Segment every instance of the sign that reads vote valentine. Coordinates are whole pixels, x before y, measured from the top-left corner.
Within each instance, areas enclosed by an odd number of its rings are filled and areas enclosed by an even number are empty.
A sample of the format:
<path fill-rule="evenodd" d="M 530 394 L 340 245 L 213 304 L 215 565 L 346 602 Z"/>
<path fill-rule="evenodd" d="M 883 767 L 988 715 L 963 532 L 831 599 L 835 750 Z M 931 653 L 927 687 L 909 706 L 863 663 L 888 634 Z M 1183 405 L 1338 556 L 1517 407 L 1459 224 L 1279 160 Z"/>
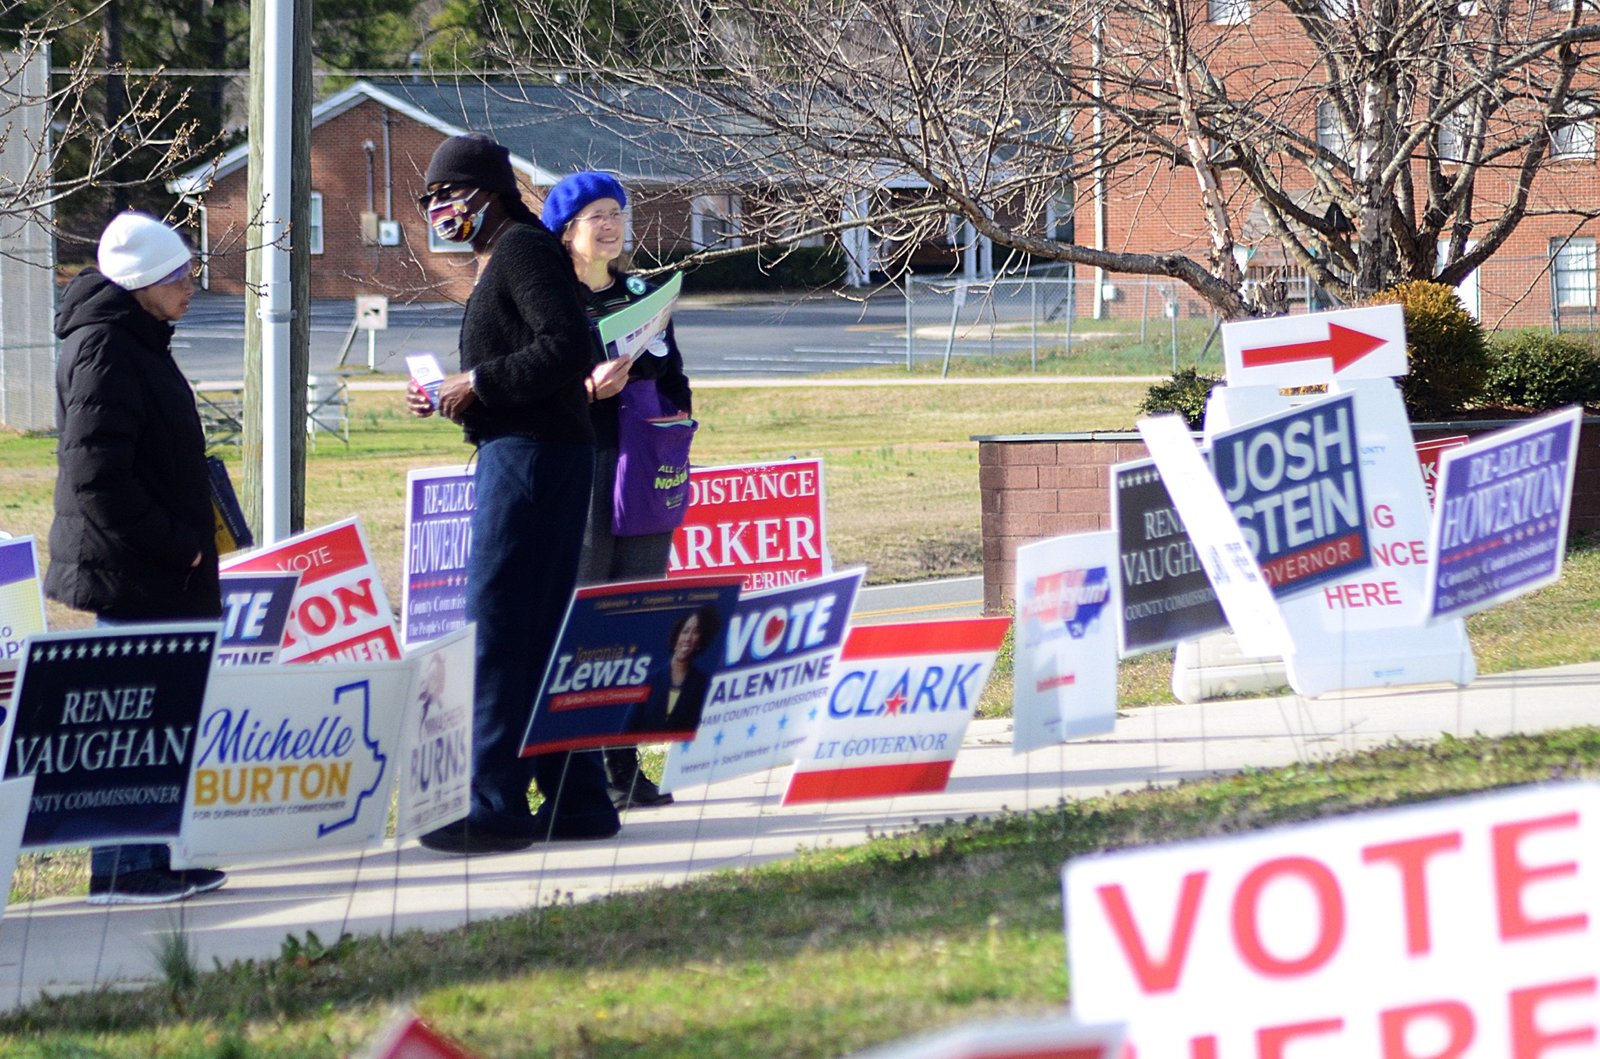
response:
<path fill-rule="evenodd" d="M 1594 1054 L 1600 1025 L 1600 784 L 1565 782 L 1218 839 L 1079 858 L 1065 864 L 1063 884 L 1073 1013 L 1089 1021 L 1125 1021 L 1139 1059 L 1429 1059 Z"/>
<path fill-rule="evenodd" d="M 0 541 L 0 661 L 20 659 L 23 642 L 27 637 L 47 630 L 35 540 L 30 536 Z"/>
<path fill-rule="evenodd" d="M 35 783 L 22 846 L 31 850 L 104 842 L 160 841 L 179 833 L 184 789 L 196 751 L 197 719 L 206 690 L 218 634 L 215 623 L 146 624 L 121 631 L 99 630 L 41 634 L 28 640 L 16 691 L 15 709 L 5 778 L 33 775 Z"/>
<path fill-rule="evenodd" d="M 1211 469 L 1276 598 L 1280 599 L 1331 581 L 1337 581 L 1371 566 L 1353 398 L 1347 394 L 1319 401 L 1213 436 L 1209 453 Z"/>
<path fill-rule="evenodd" d="M 214 663 L 220 666 L 272 664 L 277 660 L 299 578 L 297 573 L 275 574 L 247 574 L 225 573 L 221 577 L 223 612 L 222 638 Z"/>
<path fill-rule="evenodd" d="M 408 648 L 454 631 L 465 624 L 467 564 L 472 542 L 471 523 L 475 500 L 475 477 L 472 468 L 446 467 L 410 471 L 408 475 L 405 523 L 405 574 L 402 587 L 401 642 Z"/>
<path fill-rule="evenodd" d="M 1113 467 L 1112 519 L 1118 542 L 1121 607 L 1118 624 L 1119 654 L 1126 656 L 1165 647 L 1228 627 L 1221 605 L 1180 516 L 1153 460 L 1148 459 L 1119 464 Z"/>
<path fill-rule="evenodd" d="M 1011 619 L 1004 617 L 856 627 L 849 633 L 825 711 L 819 712 L 797 757 L 783 805 L 942 791 Z"/>
<path fill-rule="evenodd" d="M 806 581 L 827 572 L 822 464 L 817 458 L 758 464 L 691 469 L 690 504 L 684 522 L 673 535 L 668 577 L 676 578 L 733 574 L 742 576 L 744 591 L 757 591 Z"/>
<path fill-rule="evenodd" d="M 269 547 L 224 561 L 223 571 L 263 573 L 295 572 L 300 575 L 279 660 L 283 662 L 346 662 L 400 659 L 401 652 L 392 614 L 358 517 L 306 532 Z"/>
<path fill-rule="evenodd" d="M 1564 556 L 1582 408 L 1574 406 L 1523 425 L 1494 433 L 1442 454 L 1439 492 L 1433 515 L 1431 550 L 1437 558 L 1427 590 L 1427 618 L 1461 617 L 1558 581 Z"/>

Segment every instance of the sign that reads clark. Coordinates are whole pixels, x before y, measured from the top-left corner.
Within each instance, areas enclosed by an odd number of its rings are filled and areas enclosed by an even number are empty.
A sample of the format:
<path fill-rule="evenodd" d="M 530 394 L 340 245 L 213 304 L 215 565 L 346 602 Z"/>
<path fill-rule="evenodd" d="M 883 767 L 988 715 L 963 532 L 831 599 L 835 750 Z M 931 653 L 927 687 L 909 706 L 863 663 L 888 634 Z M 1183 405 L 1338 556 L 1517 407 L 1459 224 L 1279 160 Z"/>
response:
<path fill-rule="evenodd" d="M 805 581 L 827 572 L 822 464 L 817 458 L 760 464 L 693 469 L 690 478 L 690 504 L 684 522 L 672 537 L 669 578 L 735 574 L 743 577 L 743 591 L 756 591 Z"/>

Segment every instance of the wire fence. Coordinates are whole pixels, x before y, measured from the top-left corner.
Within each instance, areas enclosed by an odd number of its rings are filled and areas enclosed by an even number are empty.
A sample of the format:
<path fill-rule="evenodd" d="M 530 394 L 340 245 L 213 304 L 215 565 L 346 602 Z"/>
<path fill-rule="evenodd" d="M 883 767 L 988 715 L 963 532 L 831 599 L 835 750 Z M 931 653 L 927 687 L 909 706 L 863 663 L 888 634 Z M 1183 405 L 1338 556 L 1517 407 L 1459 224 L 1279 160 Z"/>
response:
<path fill-rule="evenodd" d="M 56 356 L 53 322 L 55 312 L 54 249 L 48 225 L 28 216 L 0 216 L 0 424 L 20 431 L 49 431 L 55 428 L 54 369 Z M 25 62 L 20 52 L 0 52 L 0 69 L 19 71 L 18 76 L 0 81 L 0 173 L 20 182 L 21 175 L 31 172 L 48 153 L 38 148 L 47 143 L 46 108 L 48 59 L 37 51 Z"/>

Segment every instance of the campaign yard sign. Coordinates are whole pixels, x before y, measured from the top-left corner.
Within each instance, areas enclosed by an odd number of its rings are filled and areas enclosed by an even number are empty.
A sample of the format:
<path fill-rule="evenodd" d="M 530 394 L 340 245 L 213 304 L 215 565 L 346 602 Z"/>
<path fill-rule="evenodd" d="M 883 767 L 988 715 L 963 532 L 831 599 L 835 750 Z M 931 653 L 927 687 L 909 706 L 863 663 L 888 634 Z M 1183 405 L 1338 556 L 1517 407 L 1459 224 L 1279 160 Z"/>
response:
<path fill-rule="evenodd" d="M 10 884 L 21 847 L 22 835 L 29 812 L 34 781 L 32 776 L 23 776 L 13 779 L 0 781 L 0 878 Z M 0 916 L 5 911 L 0 905 Z"/>
<path fill-rule="evenodd" d="M 1011 619 L 1007 617 L 860 626 L 850 631 L 826 708 L 815 720 L 801 749 L 782 802 L 789 805 L 942 791 Z"/>
<path fill-rule="evenodd" d="M 466 587 L 468 559 L 472 541 L 471 524 L 475 501 L 475 474 L 472 466 L 411 470 L 407 476 L 405 522 L 405 561 L 401 613 L 401 642 L 408 648 L 456 630 L 466 623 Z"/>
<path fill-rule="evenodd" d="M 277 661 L 299 579 L 299 573 L 261 574 L 223 573 L 221 577 L 223 612 L 222 636 L 215 660 L 218 666 L 271 664 Z"/>
<path fill-rule="evenodd" d="M 693 739 L 725 651 L 724 643 L 739 594 L 740 577 L 718 576 L 674 581 L 645 581 L 580 588 L 572 598 L 538 694 L 522 749 L 523 756 L 572 749 Z"/>
<path fill-rule="evenodd" d="M 1119 550 L 1117 569 L 1121 600 L 1117 624 L 1119 653 L 1124 657 L 1161 648 L 1227 628 L 1227 620 L 1189 535 L 1153 460 L 1147 459 L 1117 464 L 1112 469 L 1112 519 Z"/>
<path fill-rule="evenodd" d="M 1069 1017 L 997 1019 L 977 1022 L 938 1031 L 899 1043 L 854 1054 L 854 1059 L 1125 1059 L 1125 1027 L 1113 1024 L 1087 1025 Z"/>
<path fill-rule="evenodd" d="M 1119 557 L 1115 531 L 1058 537 L 1018 547 L 1016 558 L 1016 619 L 1013 708 L 1013 748 L 1018 753 L 1079 737 L 1111 731 L 1115 725 L 1117 690 L 1116 616 L 1119 604 L 1116 573 Z"/>
<path fill-rule="evenodd" d="M 197 743 L 197 724 L 218 635 L 215 623 L 174 623 L 42 634 L 29 639 L 18 680 L 4 777 L 33 776 L 34 787 L 22 846 L 30 850 L 110 842 L 164 841 L 179 832 L 186 784 Z"/>
<path fill-rule="evenodd" d="M 1427 589 L 1427 616 L 1430 621 L 1467 615 L 1558 581 L 1564 557 L 1582 409 L 1574 406 L 1513 428 L 1499 431 L 1445 452 L 1441 457 L 1440 488 L 1431 526 L 1431 550 L 1437 557 Z"/>
<path fill-rule="evenodd" d="M 469 810 L 475 677 L 475 625 L 469 625 L 407 653 L 411 676 L 406 712 L 401 724 L 402 740 L 395 842 L 465 818 Z"/>
<path fill-rule="evenodd" d="M 1073 1014 L 1087 1021 L 1125 1021 L 1139 1059 L 1345 1059 L 1454 1059 L 1595 1054 L 1600 1028 L 1600 785 L 1563 782 L 1216 839 L 1073 859 L 1064 867 L 1065 914 Z"/>
<path fill-rule="evenodd" d="M 1212 436 L 1209 452 L 1210 467 L 1275 597 L 1282 599 L 1371 567 L 1353 397 L 1344 394 L 1311 403 Z"/>
<path fill-rule="evenodd" d="M 1444 452 L 1467 444 L 1471 439 L 1470 435 L 1454 435 L 1447 437 L 1415 442 L 1414 447 L 1428 503 L 1431 509 L 1436 500 L 1440 456 Z"/>
<path fill-rule="evenodd" d="M 864 571 L 859 568 L 789 586 L 741 596 L 730 622 L 721 671 L 714 678 L 696 738 L 669 746 L 661 786 L 667 792 L 689 784 L 711 783 L 792 763 L 812 721 L 825 706 Z"/>
<path fill-rule="evenodd" d="M 321 665 L 218 668 L 213 674 L 195 735 L 194 765 L 187 784 L 182 831 L 172 854 L 177 865 L 228 863 L 287 853 L 303 854 L 382 844 L 400 746 L 399 728 L 412 667 L 397 661 Z"/>
<path fill-rule="evenodd" d="M 400 659 L 401 652 L 392 614 L 359 519 L 355 517 L 298 535 L 269 547 L 227 559 L 221 568 L 228 573 L 298 573 L 300 578 L 279 658 L 282 662 L 346 662 Z"/>
<path fill-rule="evenodd" d="M 742 578 L 744 591 L 757 591 L 817 578 L 827 571 L 822 462 L 818 458 L 766 463 L 691 469 L 690 504 L 684 521 L 673 536 L 668 577 L 675 578 L 736 574 Z"/>
<path fill-rule="evenodd" d="M 18 660 L 26 637 L 46 631 L 46 621 L 35 539 L 31 536 L 0 540 L 0 662 Z"/>

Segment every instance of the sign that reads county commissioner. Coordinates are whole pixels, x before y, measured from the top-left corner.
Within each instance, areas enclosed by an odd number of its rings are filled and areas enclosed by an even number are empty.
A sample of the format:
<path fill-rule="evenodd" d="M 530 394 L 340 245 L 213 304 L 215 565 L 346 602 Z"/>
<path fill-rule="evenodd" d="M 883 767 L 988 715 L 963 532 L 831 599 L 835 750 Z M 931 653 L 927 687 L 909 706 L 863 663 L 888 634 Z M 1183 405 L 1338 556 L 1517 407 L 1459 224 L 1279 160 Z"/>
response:
<path fill-rule="evenodd" d="M 743 577 L 742 591 L 756 591 L 803 582 L 827 572 L 822 463 L 818 458 L 768 463 L 691 469 L 690 504 L 684 522 L 673 535 L 668 577 L 676 578 L 736 574 Z"/>

